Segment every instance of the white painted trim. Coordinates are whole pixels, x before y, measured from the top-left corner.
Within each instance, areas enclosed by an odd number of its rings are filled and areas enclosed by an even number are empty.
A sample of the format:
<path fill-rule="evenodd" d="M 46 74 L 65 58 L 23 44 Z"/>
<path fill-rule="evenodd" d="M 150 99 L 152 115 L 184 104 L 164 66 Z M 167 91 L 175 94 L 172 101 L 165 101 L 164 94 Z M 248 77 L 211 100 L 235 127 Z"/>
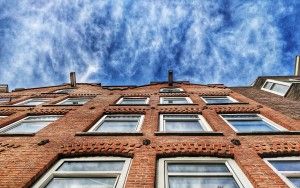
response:
<path fill-rule="evenodd" d="M 112 114 L 110 115 L 105 115 L 92 126 L 87 132 L 95 132 L 95 130 L 99 128 L 105 120 L 107 116 L 140 116 L 139 121 L 138 119 L 138 123 L 136 127 L 136 131 L 132 133 L 139 132 L 141 129 L 141 127 L 143 123 L 145 115 L 137 114 Z"/>
<path fill-rule="evenodd" d="M 173 99 L 180 98 L 184 98 L 187 102 L 187 103 L 173 104 L 169 104 L 170 105 L 174 105 L 189 104 L 193 104 L 193 101 L 189 98 L 191 97 L 160 97 L 160 104 L 167 104 L 169 103 L 163 103 L 164 99 L 172 98 L 170 99 L 175 98 Z"/>
<path fill-rule="evenodd" d="M 20 125 L 20 123 L 25 122 L 50 122 L 47 126 L 53 122 L 55 121 L 39 120 L 25 120 L 31 117 L 37 117 L 35 116 L 28 116 L 26 117 L 21 119 L 6 126 L 0 129 L 0 133 L 5 133 L 5 132 L 14 128 Z M 57 117 L 62 117 L 62 115 L 40 115 L 43 117 L 54 117 L 52 116 Z M 35 133 L 37 132 L 32 132 Z M 9 133 L 12 134 L 14 133 Z M 28 134 L 30 134 L 29 132 Z"/>
<path fill-rule="evenodd" d="M 268 166 L 285 182 L 289 187 L 293 188 L 297 188 L 292 183 L 286 176 L 286 175 L 291 175 L 290 177 L 300 177 L 300 171 L 298 172 L 290 171 L 291 172 L 293 173 L 289 174 L 285 173 L 284 174 L 279 171 L 268 161 L 296 161 L 294 160 L 300 161 L 300 157 L 292 156 L 294 157 L 285 157 L 269 158 L 265 158 L 263 159 Z M 286 171 L 284 172 L 290 172 L 288 171 Z"/>
<path fill-rule="evenodd" d="M 226 98 L 230 100 L 232 102 L 230 103 L 224 103 L 227 104 L 235 103 L 240 102 L 235 99 L 229 96 L 200 96 L 201 99 L 206 103 L 208 103 L 205 98 L 213 98 L 211 99 L 218 98 Z M 214 103 L 210 103 L 208 104 L 212 104 Z"/>
<path fill-rule="evenodd" d="M 262 121 L 264 121 L 279 131 L 288 131 L 287 129 L 274 122 L 260 114 L 254 114 L 260 117 Z M 239 113 L 237 114 L 219 114 L 219 115 L 223 121 L 225 121 L 234 131 L 238 133 L 239 131 L 226 119 L 221 115 L 251 115 L 251 113 L 247 113 L 243 114 L 244 113 Z M 250 120 L 254 118 L 235 118 L 238 120 L 242 120 L 246 121 L 248 119 Z"/>
<path fill-rule="evenodd" d="M 150 98 L 148 97 L 121 97 L 117 102 L 116 104 L 121 104 L 122 103 L 124 99 L 145 99 L 145 103 L 143 104 L 149 104 Z"/>
<path fill-rule="evenodd" d="M 203 129 L 204 131 L 202 132 L 213 132 L 213 130 L 206 120 L 202 115 L 196 114 L 160 114 L 159 119 L 160 117 L 159 122 L 159 131 L 162 132 L 168 132 L 166 131 L 165 130 L 165 125 L 164 116 L 167 115 L 177 116 L 184 115 L 194 115 L 198 116 L 198 119 L 197 119 L 200 125 Z M 181 132 L 184 133 L 186 132 Z M 183 118 L 182 120 L 184 120 Z"/>
<path fill-rule="evenodd" d="M 271 79 L 267 79 L 262 86 L 261 89 L 262 90 L 272 93 L 282 96 L 285 96 L 286 94 L 290 88 L 290 87 L 292 84 L 293 83 L 289 83 L 275 80 Z M 286 93 L 283 93 L 277 92 L 263 87 L 267 84 L 267 82 L 278 84 L 284 85 L 289 87 L 287 91 L 286 92 Z"/>
<path fill-rule="evenodd" d="M 169 187 L 168 182 L 167 164 L 170 163 L 218 163 L 225 164 L 230 172 L 232 177 L 233 177 L 238 185 L 242 188 L 253 188 L 253 186 L 245 175 L 233 159 L 226 158 L 206 157 L 178 157 L 174 158 L 162 158 L 158 160 L 157 177 L 157 187 L 160 188 L 167 188 Z M 225 176 L 229 175 L 227 173 L 223 175 Z"/>
<path fill-rule="evenodd" d="M 113 157 L 82 157 L 78 158 L 67 158 L 59 160 L 56 164 L 37 181 L 32 187 L 33 188 L 42 188 L 46 186 L 53 178 L 59 176 L 68 177 L 76 175 L 80 175 L 80 177 L 90 177 L 90 175 L 94 177 L 117 177 L 116 183 L 114 187 L 115 188 L 121 188 L 125 187 L 125 182 L 127 178 L 128 173 L 131 162 L 131 158 Z M 73 172 L 56 171 L 63 163 L 69 161 L 108 161 L 106 162 L 113 161 L 124 161 L 124 165 L 122 170 L 120 171 L 108 171 L 103 172 L 99 171 L 98 172 L 92 171 L 81 171 Z"/>
<path fill-rule="evenodd" d="M 24 103 L 30 102 L 36 100 L 41 100 L 45 102 L 42 103 L 38 105 L 40 105 L 50 101 L 50 99 L 48 98 L 32 98 L 25 100 L 15 104 L 12 104 L 17 106 L 18 105 L 28 105 L 26 104 Z M 29 106 L 31 106 L 30 104 Z"/>

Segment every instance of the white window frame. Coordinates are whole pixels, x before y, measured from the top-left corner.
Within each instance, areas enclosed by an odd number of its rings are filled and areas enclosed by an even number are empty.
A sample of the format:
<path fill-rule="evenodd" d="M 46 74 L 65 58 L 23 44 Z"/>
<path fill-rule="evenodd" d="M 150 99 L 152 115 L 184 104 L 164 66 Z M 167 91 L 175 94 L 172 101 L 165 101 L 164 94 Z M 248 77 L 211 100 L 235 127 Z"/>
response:
<path fill-rule="evenodd" d="M 78 158 L 67 158 L 59 160 L 55 165 L 51 167 L 52 168 L 38 180 L 32 187 L 33 188 L 42 188 L 46 186 L 54 177 L 79 177 L 77 176 L 84 177 L 117 177 L 116 182 L 116 183 L 113 188 L 121 188 L 125 187 L 126 181 L 131 163 L 131 158 L 115 157 L 80 157 Z M 80 171 L 72 172 L 56 171 L 64 162 L 68 162 L 69 161 L 76 161 L 80 162 L 93 161 L 104 161 L 108 162 L 113 161 L 124 161 L 124 163 L 122 171 Z"/>
<path fill-rule="evenodd" d="M 160 104 L 169 105 L 176 105 L 189 104 L 193 104 L 193 102 L 189 97 L 160 97 Z M 173 99 L 174 98 L 174 99 L 179 98 L 184 98 L 187 102 L 187 103 L 173 104 L 175 103 L 171 104 L 167 103 L 163 103 L 164 99 L 169 99 L 167 98 L 171 99 L 169 98 Z"/>
<path fill-rule="evenodd" d="M 167 188 L 169 187 L 168 182 L 168 177 L 167 164 L 170 163 L 182 163 L 180 164 L 187 163 L 210 163 L 208 164 L 214 163 L 225 164 L 228 169 L 231 172 L 225 173 L 216 173 L 216 175 L 223 176 L 228 176 L 232 177 L 239 186 L 241 188 L 253 188 L 252 184 L 250 182 L 246 176 L 239 167 L 233 159 L 227 158 L 205 157 L 177 157 L 175 158 L 162 158 L 158 160 L 158 173 L 157 171 L 158 188 Z M 203 176 L 207 173 L 197 173 L 197 175 L 203 175 Z M 174 176 L 177 173 L 173 173 Z"/>
<path fill-rule="evenodd" d="M 23 105 L 33 106 L 33 105 L 32 105 L 25 104 L 25 103 L 37 100 L 37 101 L 41 100 L 39 101 L 45 101 L 43 103 L 39 104 L 40 105 L 48 102 L 51 100 L 48 98 L 32 98 L 25 100 L 15 104 L 13 104 L 14 106 Z M 38 105 L 34 105 L 35 106 L 39 106 Z"/>
<path fill-rule="evenodd" d="M 62 94 L 67 93 L 65 94 L 73 92 L 74 89 L 68 88 L 64 88 L 66 89 L 60 89 L 53 92 L 53 93 L 57 93 L 60 94 L 61 93 Z M 67 90 L 72 91 L 70 92 L 64 92 L 62 91 Z"/>
<path fill-rule="evenodd" d="M 10 97 L 0 97 L 0 104 L 3 103 L 11 102 L 10 101 Z M 1 101 L 1 99 L 2 99 L 2 100 Z M 3 100 L 4 99 L 6 100 Z"/>
<path fill-rule="evenodd" d="M 65 102 L 71 99 L 88 99 L 88 101 L 84 103 L 84 104 L 88 103 L 91 99 L 92 98 L 81 97 L 78 97 L 74 98 L 67 98 L 55 104 L 60 105 L 76 105 L 74 104 L 62 104 Z"/>
<path fill-rule="evenodd" d="M 235 99 L 229 96 L 201 96 L 200 98 L 207 104 L 213 104 L 215 103 L 210 103 L 204 98 L 213 98 L 211 99 L 220 98 L 226 98 L 230 100 L 232 102 L 228 103 L 222 103 L 225 104 L 229 104 L 236 103 L 240 102 Z"/>
<path fill-rule="evenodd" d="M 236 114 L 219 114 L 220 117 L 232 128 L 235 132 L 239 133 L 241 131 L 239 131 L 226 119 L 221 115 L 256 115 L 260 118 L 257 118 L 257 120 L 261 120 L 267 123 L 271 126 L 278 130 L 278 132 L 283 131 L 288 131 L 287 129 L 274 122 L 260 114 L 243 113 L 240 113 Z M 231 119 L 244 120 L 252 120 L 255 118 L 244 118 L 238 117 L 240 118 L 233 118 Z M 272 131 L 275 132 L 277 131 Z M 251 133 L 250 131 L 249 133 Z M 244 131 L 243 132 L 244 134 Z"/>
<path fill-rule="evenodd" d="M 51 122 L 50 121 L 42 120 L 26 120 L 31 117 L 35 117 L 40 116 L 38 115 L 36 116 L 28 116 L 19 120 L 8 125 L 0 129 L 0 133 L 3 134 L 29 134 L 36 133 L 42 130 L 43 128 L 36 132 L 28 133 L 29 132 L 21 133 L 23 132 L 17 133 L 5 133 L 9 130 L 14 129 L 14 128 L 19 126 L 21 124 L 19 123 L 25 122 L 50 122 L 48 125 L 47 126 L 57 120 L 51 121 Z M 62 115 L 41 115 L 43 117 L 54 117 L 52 116 L 58 117 L 57 121 L 61 116 L 62 118 Z M 46 127 L 45 125 L 44 129 Z"/>
<path fill-rule="evenodd" d="M 150 98 L 148 97 L 121 97 L 117 102 L 116 104 L 128 105 L 132 105 L 130 104 L 123 104 L 121 103 L 125 100 L 123 99 L 134 99 L 132 100 L 137 99 L 145 99 L 145 103 L 143 104 L 138 104 L 140 105 L 149 104 L 149 102 Z"/>
<path fill-rule="evenodd" d="M 8 116 L 0 116 L 0 119 L 2 119 Z"/>
<path fill-rule="evenodd" d="M 272 93 L 282 96 L 285 96 L 286 94 L 290 88 L 290 87 L 292 84 L 293 83 L 289 83 L 275 80 L 271 79 L 267 79 L 262 86 L 261 89 L 262 90 Z M 286 92 L 286 93 L 283 93 L 277 92 L 263 87 L 268 83 L 266 82 L 274 83 L 272 84 L 277 84 L 284 85 L 289 87 L 287 91 Z"/>
<path fill-rule="evenodd" d="M 142 123 L 143 125 L 145 115 L 139 114 L 113 114 L 109 115 L 104 115 L 100 120 L 95 123 L 95 125 L 91 126 L 93 127 L 89 129 L 88 132 L 92 132 L 107 133 L 119 133 L 117 132 L 104 132 L 96 131 L 96 129 L 98 129 L 102 124 L 105 120 L 107 116 L 140 116 L 139 120 L 137 124 L 136 129 L 134 132 L 127 132 L 130 133 L 135 133 L 140 131 L 141 129 Z"/>
<path fill-rule="evenodd" d="M 213 130 L 202 115 L 196 114 L 160 114 L 160 118 L 159 129 L 160 132 L 167 132 L 169 131 L 165 131 L 165 121 L 164 116 L 167 115 L 177 116 L 184 115 L 194 115 L 198 116 L 198 120 L 199 124 L 203 129 L 204 130 L 200 132 L 213 132 Z M 179 121 L 192 119 L 193 120 L 195 119 L 193 118 L 188 118 L 180 119 L 178 118 Z M 185 131 L 183 132 L 182 133 L 188 132 L 192 132 L 190 131 Z M 176 120 L 175 118 L 174 120 Z"/>
<path fill-rule="evenodd" d="M 179 93 L 185 91 L 181 88 L 170 88 L 164 87 L 166 88 L 162 88 L 161 87 L 160 92 L 165 93 Z M 166 89 L 170 90 L 174 89 L 174 90 L 176 89 L 179 90 L 174 92 L 173 90 L 173 92 L 163 91 Z"/>
<path fill-rule="evenodd" d="M 285 171 L 282 173 L 275 168 L 269 161 L 299 161 L 300 159 L 300 157 L 293 156 L 291 157 L 285 157 L 269 158 L 265 158 L 263 159 L 268 166 L 290 187 L 293 188 L 298 188 L 293 185 L 293 183 L 286 177 L 300 177 L 300 171 Z"/>

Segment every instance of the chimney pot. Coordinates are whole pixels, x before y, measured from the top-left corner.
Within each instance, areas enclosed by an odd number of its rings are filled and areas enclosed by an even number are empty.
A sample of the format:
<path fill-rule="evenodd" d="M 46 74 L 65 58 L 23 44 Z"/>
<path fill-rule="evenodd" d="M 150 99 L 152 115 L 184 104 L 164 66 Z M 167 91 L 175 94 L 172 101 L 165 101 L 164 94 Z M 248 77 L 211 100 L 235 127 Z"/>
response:
<path fill-rule="evenodd" d="M 5 93 L 9 92 L 8 85 L 6 84 L 0 84 L 0 93 Z"/>
<path fill-rule="evenodd" d="M 76 76 L 75 72 L 70 72 L 70 81 L 71 87 L 76 87 Z"/>
<path fill-rule="evenodd" d="M 295 59 L 295 66 L 294 75 L 296 76 L 300 76 L 300 55 L 297 55 Z"/>

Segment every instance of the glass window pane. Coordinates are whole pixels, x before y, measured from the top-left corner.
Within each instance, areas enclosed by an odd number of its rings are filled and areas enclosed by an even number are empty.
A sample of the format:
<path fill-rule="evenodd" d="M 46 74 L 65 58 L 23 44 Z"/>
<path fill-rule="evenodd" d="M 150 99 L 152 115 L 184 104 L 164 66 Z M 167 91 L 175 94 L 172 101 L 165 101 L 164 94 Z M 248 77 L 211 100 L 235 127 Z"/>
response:
<path fill-rule="evenodd" d="M 118 120 L 116 121 L 121 120 L 133 120 L 137 121 L 142 117 L 139 115 L 118 115 L 112 116 L 114 115 L 109 115 L 107 116 L 106 116 L 105 120 Z"/>
<path fill-rule="evenodd" d="M 28 117 L 24 120 L 33 120 L 48 121 L 54 121 L 58 119 L 60 117 L 58 116 L 31 116 L 29 117 Z"/>
<path fill-rule="evenodd" d="M 73 92 L 73 89 L 61 89 L 63 90 L 58 90 L 53 93 L 69 93 Z"/>
<path fill-rule="evenodd" d="M 242 119 L 247 118 L 261 118 L 256 114 L 224 114 L 221 116 L 225 118 L 225 119 L 229 118 L 227 119 L 232 118 L 234 118 L 238 119 L 239 118 L 244 118 Z"/>
<path fill-rule="evenodd" d="M 146 104 L 146 99 L 123 99 L 121 103 L 119 104 Z"/>
<path fill-rule="evenodd" d="M 265 82 L 267 83 L 264 85 L 264 88 L 269 89 L 272 87 L 273 83 L 269 82 Z"/>
<path fill-rule="evenodd" d="M 90 100 L 88 99 L 68 99 L 60 104 L 65 105 L 71 105 L 84 104 Z"/>
<path fill-rule="evenodd" d="M 138 123 L 138 121 L 104 121 L 96 131 L 101 132 L 136 132 L 136 128 Z"/>
<path fill-rule="evenodd" d="M 273 131 L 279 131 L 276 128 L 270 125 L 264 121 L 261 120 L 247 121 L 229 120 L 230 124 L 234 126 L 239 132 L 264 132 L 264 131 L 268 132 Z"/>
<path fill-rule="evenodd" d="M 44 103 L 48 101 L 49 100 L 32 100 L 19 104 L 22 105 L 39 105 Z"/>
<path fill-rule="evenodd" d="M 273 88 L 272 86 L 271 90 L 284 94 L 285 94 L 289 88 L 289 86 L 284 85 L 276 83 L 274 83 Z"/>
<path fill-rule="evenodd" d="M 293 178 L 288 178 L 293 184 L 296 188 L 300 188 L 300 178 L 299 177 L 295 178 L 297 177 Z"/>
<path fill-rule="evenodd" d="M 172 188 L 239 188 L 233 177 L 169 177 L 169 187 Z"/>
<path fill-rule="evenodd" d="M 101 178 L 53 178 L 50 182 L 46 187 L 49 188 L 113 188 L 116 180 L 116 178 L 107 177 L 103 177 Z"/>
<path fill-rule="evenodd" d="M 223 103 L 227 104 L 225 103 L 234 103 L 234 102 L 227 98 L 205 98 L 205 99 L 209 105 L 210 104 Z"/>
<path fill-rule="evenodd" d="M 123 161 L 67 161 L 69 162 L 64 162 L 59 168 L 57 171 L 121 171 L 123 167 L 124 163 Z"/>
<path fill-rule="evenodd" d="M 166 120 L 165 123 L 165 131 L 183 132 L 184 131 L 203 131 L 203 129 L 200 124 L 199 121 L 195 120 L 196 121 L 182 121 Z"/>
<path fill-rule="evenodd" d="M 10 98 L 0 98 L 0 103 L 9 102 L 10 100 Z"/>
<path fill-rule="evenodd" d="M 197 163 L 183 163 L 179 164 L 173 163 L 169 163 L 168 166 L 168 172 L 229 172 L 229 171 L 225 164 L 220 164 L 212 163 L 214 164 L 205 163 L 201 164 Z"/>
<path fill-rule="evenodd" d="M 184 98 L 164 98 L 163 103 L 164 104 L 185 104 L 189 102 Z"/>
<path fill-rule="evenodd" d="M 166 119 L 198 119 L 198 115 L 163 115 L 163 118 Z"/>
<path fill-rule="evenodd" d="M 279 171 L 300 171 L 300 161 L 268 161 Z"/>
<path fill-rule="evenodd" d="M 19 125 L 13 128 L 8 130 L 8 131 L 5 132 L 7 133 L 34 133 L 40 130 L 49 124 L 49 122 L 20 122 Z"/>

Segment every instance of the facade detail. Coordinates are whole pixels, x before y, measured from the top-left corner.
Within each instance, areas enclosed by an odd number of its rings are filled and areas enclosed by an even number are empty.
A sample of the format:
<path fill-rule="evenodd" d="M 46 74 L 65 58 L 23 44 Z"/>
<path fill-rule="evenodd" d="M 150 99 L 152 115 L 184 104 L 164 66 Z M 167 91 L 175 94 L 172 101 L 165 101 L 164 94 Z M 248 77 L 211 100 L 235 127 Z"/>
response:
<path fill-rule="evenodd" d="M 56 187 L 94 187 L 117 188 L 199 188 L 236 188 L 283 188 L 300 186 L 300 108 L 299 76 L 283 77 L 259 77 L 253 85 L 248 87 L 227 87 L 221 84 L 194 84 L 187 81 L 175 81 L 170 73 L 168 82 L 154 82 L 140 86 L 103 86 L 99 84 L 77 83 L 73 73 L 72 84 L 26 89 L 18 89 L 11 92 L 0 92 L 0 187 Z"/>

